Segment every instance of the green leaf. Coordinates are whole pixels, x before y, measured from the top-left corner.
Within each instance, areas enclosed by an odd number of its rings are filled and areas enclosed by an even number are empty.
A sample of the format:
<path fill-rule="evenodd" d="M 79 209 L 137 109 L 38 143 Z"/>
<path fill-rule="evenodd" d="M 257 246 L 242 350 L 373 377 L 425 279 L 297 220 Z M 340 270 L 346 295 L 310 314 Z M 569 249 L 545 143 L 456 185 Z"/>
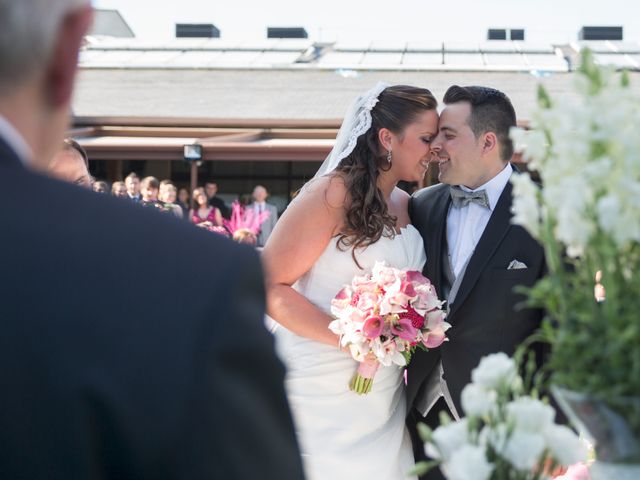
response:
<path fill-rule="evenodd" d="M 431 441 L 431 440 L 433 433 L 432 429 L 425 424 L 421 422 L 418 422 L 416 426 L 419 435 L 422 441 L 425 442 Z"/>
<path fill-rule="evenodd" d="M 552 102 L 550 97 L 547 91 L 542 85 L 538 85 L 537 90 L 537 97 L 539 105 L 544 109 L 548 109 L 552 108 Z"/>
<path fill-rule="evenodd" d="M 421 476 L 425 474 L 432 469 L 438 466 L 440 462 L 438 461 L 422 461 L 417 463 L 413 469 L 407 474 L 410 476 Z"/>

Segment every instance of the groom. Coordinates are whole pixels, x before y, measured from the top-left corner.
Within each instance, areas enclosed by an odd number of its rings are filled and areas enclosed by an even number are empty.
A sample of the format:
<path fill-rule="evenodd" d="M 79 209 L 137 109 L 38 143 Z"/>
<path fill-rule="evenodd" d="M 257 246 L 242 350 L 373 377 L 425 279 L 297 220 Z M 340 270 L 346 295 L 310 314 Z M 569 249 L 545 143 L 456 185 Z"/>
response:
<path fill-rule="evenodd" d="M 434 351 L 417 353 L 408 368 L 407 396 L 409 407 L 409 425 L 413 437 L 416 460 L 424 459 L 424 449 L 415 432 L 416 421 L 426 422 L 431 428 L 437 427 L 439 415 L 443 411 L 456 418 L 465 416 L 461 406 L 461 391 L 470 380 L 471 373 L 484 355 L 501 351 L 511 355 L 522 341 L 537 329 L 541 320 L 541 311 L 521 308 L 524 296 L 513 291 L 517 285 L 532 286 L 545 272 L 544 250 L 523 228 L 511 224 L 512 187 L 509 180 L 515 169 L 509 162 L 514 152 L 508 130 L 516 125 L 515 111 L 508 97 L 497 89 L 475 86 L 465 87 L 451 86 L 444 96 L 445 107 L 441 115 L 438 134 L 432 145 L 433 160 L 438 162 L 440 184 L 419 191 L 412 197 L 410 205 L 411 220 L 423 237 L 427 260 L 423 273 L 432 281 L 440 298 L 448 301 L 449 342 Z M 439 469 L 433 469 L 423 478 L 434 479 L 442 478 Z"/>

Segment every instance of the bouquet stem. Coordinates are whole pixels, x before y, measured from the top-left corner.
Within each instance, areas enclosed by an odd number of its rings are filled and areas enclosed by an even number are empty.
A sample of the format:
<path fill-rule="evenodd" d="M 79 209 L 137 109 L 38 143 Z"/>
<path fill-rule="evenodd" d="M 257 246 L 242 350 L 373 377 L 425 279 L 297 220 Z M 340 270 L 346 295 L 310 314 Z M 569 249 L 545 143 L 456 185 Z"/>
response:
<path fill-rule="evenodd" d="M 360 395 L 368 394 L 371 391 L 375 375 L 379 366 L 379 362 L 375 359 L 367 359 L 360 363 L 356 372 L 352 378 L 349 385 L 350 390 Z"/>

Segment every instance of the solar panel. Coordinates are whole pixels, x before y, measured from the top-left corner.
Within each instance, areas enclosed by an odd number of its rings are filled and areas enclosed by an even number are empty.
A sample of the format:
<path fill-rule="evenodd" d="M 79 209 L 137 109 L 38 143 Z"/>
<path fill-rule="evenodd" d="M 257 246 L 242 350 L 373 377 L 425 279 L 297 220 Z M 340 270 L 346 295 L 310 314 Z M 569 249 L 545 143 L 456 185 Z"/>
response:
<path fill-rule="evenodd" d="M 629 55 L 616 53 L 602 54 L 594 53 L 594 59 L 598 64 L 603 65 L 608 65 L 613 66 L 619 68 L 638 68 L 637 62 L 631 57 Z"/>
<path fill-rule="evenodd" d="M 208 62 L 207 66 L 250 66 L 261 54 L 260 52 L 250 51 L 225 51 L 213 57 L 210 62 Z"/>
<path fill-rule="evenodd" d="M 516 52 L 516 46 L 513 41 L 506 40 L 508 41 L 495 41 L 483 42 L 479 44 L 479 50 L 483 52 Z"/>
<path fill-rule="evenodd" d="M 171 59 L 166 66 L 175 67 L 182 67 L 201 68 L 206 66 L 211 63 L 214 59 L 222 54 L 222 52 L 208 51 L 186 51 Z"/>
<path fill-rule="evenodd" d="M 367 65 L 371 66 L 376 65 L 390 66 L 395 65 L 400 65 L 402 58 L 402 53 L 400 52 L 391 53 L 373 52 L 367 52 L 360 63 L 363 65 Z"/>
<path fill-rule="evenodd" d="M 298 58 L 300 56 L 300 52 L 276 51 L 267 51 L 258 55 L 253 61 L 253 65 L 273 66 L 278 65 L 290 65 L 294 63 Z"/>
<path fill-rule="evenodd" d="M 528 64 L 532 69 L 556 71 L 568 71 L 568 66 L 566 61 L 562 57 L 555 54 L 525 54 L 524 56 Z"/>
<path fill-rule="evenodd" d="M 318 60 L 318 64 L 325 65 L 352 66 L 359 65 L 364 55 L 364 52 L 348 52 L 332 51 L 324 55 Z"/>
<path fill-rule="evenodd" d="M 466 67 L 471 68 L 476 68 L 480 66 L 484 66 L 484 62 L 481 53 L 457 53 L 445 52 L 444 60 L 445 65 L 450 66 Z"/>
<path fill-rule="evenodd" d="M 523 55 L 518 53 L 485 53 L 484 58 L 487 65 L 494 66 L 512 66 L 515 70 L 528 66 Z"/>
<path fill-rule="evenodd" d="M 410 53 L 408 52 L 404 54 L 402 62 L 403 65 L 414 66 L 418 66 L 423 65 L 427 66 L 442 65 L 442 53 Z"/>
<path fill-rule="evenodd" d="M 421 42 L 417 42 L 408 42 L 406 48 L 406 52 L 418 52 L 422 53 L 427 52 L 441 52 L 443 46 L 442 42 L 427 42 L 429 41 Z"/>

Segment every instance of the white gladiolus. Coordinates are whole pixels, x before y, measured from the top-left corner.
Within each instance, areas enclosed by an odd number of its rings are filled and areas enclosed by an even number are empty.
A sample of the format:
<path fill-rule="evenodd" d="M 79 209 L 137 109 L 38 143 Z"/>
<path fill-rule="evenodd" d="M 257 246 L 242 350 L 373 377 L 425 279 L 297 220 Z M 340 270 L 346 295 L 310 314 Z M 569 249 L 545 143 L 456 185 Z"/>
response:
<path fill-rule="evenodd" d="M 438 428 L 433 432 L 433 441 L 437 448 L 434 448 L 431 444 L 427 444 L 426 451 L 427 455 L 433 458 L 448 461 L 455 452 L 468 442 L 468 424 L 466 419 L 463 419 Z"/>
<path fill-rule="evenodd" d="M 570 465 L 586 461 L 588 453 L 587 447 L 571 429 L 563 425 L 557 425 L 553 424 L 546 427 L 542 432 L 552 456 L 562 465 Z"/>
<path fill-rule="evenodd" d="M 478 366 L 471 373 L 473 383 L 480 385 L 487 389 L 494 389 L 504 385 L 512 385 L 517 374 L 515 362 L 504 353 L 499 351 L 499 353 L 491 354 L 482 358 Z"/>
<path fill-rule="evenodd" d="M 510 462 L 517 470 L 524 471 L 530 471 L 538 464 L 545 449 L 546 444 L 545 439 L 542 434 L 516 430 L 511 433 L 502 452 L 502 456 Z"/>
<path fill-rule="evenodd" d="M 512 209 L 514 216 L 511 223 L 521 225 L 527 229 L 531 235 L 537 238 L 539 235 L 541 216 L 541 212 L 537 197 L 538 191 L 538 187 L 533 182 L 528 174 L 521 174 L 517 175 L 512 175 L 511 179 L 514 189 L 514 197 Z"/>
<path fill-rule="evenodd" d="M 493 470 L 493 466 L 487 459 L 483 448 L 473 445 L 465 445 L 455 452 L 452 456 L 449 462 L 444 462 L 443 469 L 446 475 L 449 480 L 488 480 Z"/>
<path fill-rule="evenodd" d="M 507 405 L 507 415 L 514 423 L 515 429 L 530 432 L 539 432 L 548 426 L 553 424 L 555 413 L 554 409 L 538 400 L 530 397 L 521 397 Z"/>
<path fill-rule="evenodd" d="M 481 386 L 472 383 L 465 386 L 461 393 L 461 401 L 463 409 L 466 415 L 473 416 L 478 416 L 482 417 L 489 414 L 495 407 L 497 399 L 497 392 L 494 390 L 489 390 Z"/>

